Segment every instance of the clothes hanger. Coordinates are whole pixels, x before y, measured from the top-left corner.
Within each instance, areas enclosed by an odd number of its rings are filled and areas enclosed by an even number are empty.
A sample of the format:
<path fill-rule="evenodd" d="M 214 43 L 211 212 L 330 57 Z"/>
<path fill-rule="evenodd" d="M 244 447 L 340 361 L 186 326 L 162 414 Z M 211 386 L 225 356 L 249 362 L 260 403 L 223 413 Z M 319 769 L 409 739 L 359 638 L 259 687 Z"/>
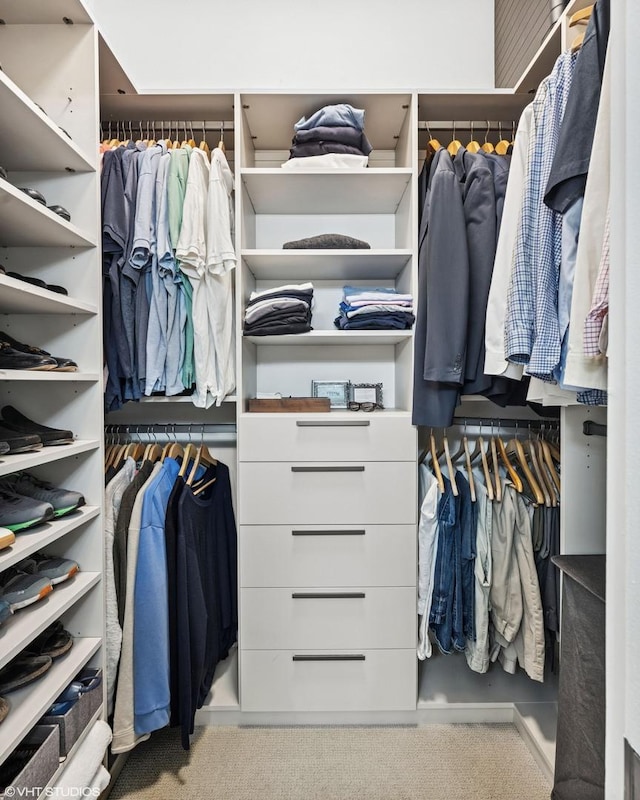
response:
<path fill-rule="evenodd" d="M 204 425 L 202 428 L 202 436 L 201 443 L 197 451 L 192 468 L 186 483 L 188 486 L 192 486 L 194 480 L 197 472 L 198 466 L 202 462 L 211 466 L 216 466 L 218 463 L 216 459 L 211 455 L 207 447 L 204 443 Z"/>
<path fill-rule="evenodd" d="M 441 148 L 441 144 L 432 134 L 427 121 L 427 130 L 429 138 L 427 145 L 427 150 L 431 149 L 434 153 Z"/>
<path fill-rule="evenodd" d="M 203 121 L 202 126 L 202 139 L 199 145 L 199 149 L 204 151 L 210 157 L 210 149 L 208 143 L 206 142 L 205 129 L 205 121 Z"/>
<path fill-rule="evenodd" d="M 186 121 L 183 121 L 183 127 L 184 137 L 181 143 L 181 147 L 187 146 L 189 143 L 187 139 L 187 134 Z"/>
<path fill-rule="evenodd" d="M 531 449 L 532 457 L 537 465 L 538 473 L 541 479 L 543 488 L 545 492 L 545 505 L 547 505 L 547 497 L 549 502 L 549 506 L 553 507 L 557 507 L 557 495 L 552 481 L 544 464 L 543 455 L 540 439 L 532 437 L 529 441 L 529 446 Z"/>
<path fill-rule="evenodd" d="M 492 428 L 492 433 L 489 446 L 490 451 L 495 484 L 495 499 L 498 503 L 502 501 L 502 480 L 499 469 L 498 455 L 496 442 L 496 438 L 493 434 L 493 425 Z"/>
<path fill-rule="evenodd" d="M 499 122 L 499 133 L 500 139 L 495 148 L 495 152 L 499 155 L 507 155 L 511 143 L 507 140 L 503 138 L 502 128 L 502 124 L 503 123 Z"/>
<path fill-rule="evenodd" d="M 571 53 L 575 53 L 580 50 L 583 44 L 585 36 L 584 32 L 577 35 L 574 39 L 571 44 Z"/>
<path fill-rule="evenodd" d="M 490 501 L 494 501 L 494 488 L 491 476 L 486 452 L 484 448 L 484 441 L 481 434 L 482 430 L 482 426 L 480 426 L 480 434 L 476 439 L 475 448 L 470 457 L 471 464 L 480 456 L 481 460 L 482 470 L 484 475 L 488 498 Z"/>
<path fill-rule="evenodd" d="M 445 459 L 451 485 L 453 495 L 458 498 L 459 492 L 456 484 L 455 473 L 452 463 L 448 439 L 446 432 L 443 435 L 443 444 Z"/>
<path fill-rule="evenodd" d="M 536 479 L 531 471 L 522 442 L 518 438 L 518 430 L 516 421 L 515 437 L 508 442 L 505 451 L 506 455 L 515 455 L 524 475 L 524 478 L 530 490 L 530 494 L 534 498 L 536 505 L 542 505 L 545 501 L 545 497 Z M 521 492 L 525 489 L 521 479 L 520 484 L 522 488 L 518 490 Z M 510 467 L 507 467 L 508 472 Z"/>
<path fill-rule="evenodd" d="M 549 442 L 542 435 L 541 440 L 541 445 L 543 456 L 543 461 L 548 471 L 557 493 L 560 494 L 561 488 L 561 481 L 560 476 L 556 468 L 556 462 L 560 464 L 560 452 Z"/>
<path fill-rule="evenodd" d="M 188 141 L 188 143 L 192 148 L 197 149 L 197 146 L 194 137 L 194 135 L 191 121 L 190 123 L 189 121 L 190 138 Z"/>
<path fill-rule="evenodd" d="M 594 5 L 590 5 L 576 12 L 570 17 L 569 24 L 570 28 L 575 26 L 579 24 L 588 24 L 594 8 Z"/>
<path fill-rule="evenodd" d="M 472 502 L 476 502 L 477 498 L 475 488 L 475 482 L 472 469 L 468 439 L 466 435 L 466 421 L 465 424 L 465 430 L 461 440 L 461 444 L 458 450 L 451 458 L 452 464 L 454 464 L 462 457 L 464 457 Z"/>
<path fill-rule="evenodd" d="M 447 146 L 447 150 L 452 157 L 456 155 L 459 150 L 463 145 L 460 141 L 456 139 L 456 130 L 455 126 L 456 124 L 454 119 L 453 124 L 453 138 L 449 145 Z"/>
<path fill-rule="evenodd" d="M 509 478 L 518 493 L 522 493 L 524 488 L 520 477 L 514 468 L 511 462 L 503 439 L 499 435 L 496 439 L 496 444 L 498 453 L 506 469 Z"/>
<path fill-rule="evenodd" d="M 437 451 L 435 438 L 432 429 L 430 435 L 430 447 L 429 449 L 431 457 L 433 471 L 437 481 L 440 492 L 444 494 L 445 488 L 444 481 L 437 456 Z"/>
<path fill-rule="evenodd" d="M 493 153 L 495 149 L 493 144 L 487 140 L 488 138 L 490 130 L 490 123 L 487 119 L 487 130 L 485 134 L 484 142 L 481 148 L 484 152 L 489 153 Z"/>
<path fill-rule="evenodd" d="M 220 136 L 220 141 L 219 141 L 217 146 L 222 152 L 226 154 L 226 150 L 224 142 L 224 122 L 222 119 L 221 123 Z"/>
<path fill-rule="evenodd" d="M 529 437 L 525 442 L 524 446 L 529 456 L 533 468 L 533 472 L 544 497 L 544 505 L 549 508 L 552 504 L 552 493 L 550 492 L 546 477 L 542 468 L 537 447 L 537 443 L 532 434 L 530 426 L 529 429 Z"/>
<path fill-rule="evenodd" d="M 479 143 L 474 139 L 474 131 L 473 120 L 470 124 L 471 134 L 471 139 L 466 147 L 467 151 L 471 153 L 476 153 L 480 151 L 481 147 Z"/>

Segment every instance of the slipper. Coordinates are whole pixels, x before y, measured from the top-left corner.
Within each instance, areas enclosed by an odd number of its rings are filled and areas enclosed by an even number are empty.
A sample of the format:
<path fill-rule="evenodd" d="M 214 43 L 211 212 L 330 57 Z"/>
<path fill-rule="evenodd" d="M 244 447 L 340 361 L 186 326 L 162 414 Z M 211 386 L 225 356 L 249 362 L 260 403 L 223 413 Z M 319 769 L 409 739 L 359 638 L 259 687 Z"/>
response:
<path fill-rule="evenodd" d="M 36 286 L 40 288 L 46 288 L 46 282 L 40 279 L 28 276 L 24 276 L 14 272 L 7 272 L 7 276 L 30 284 Z"/>
<path fill-rule="evenodd" d="M 54 661 L 69 651 L 73 645 L 73 637 L 63 626 L 62 622 L 58 620 L 46 629 L 28 645 L 25 651 L 25 655 L 40 656 L 48 656 Z"/>
<path fill-rule="evenodd" d="M 63 218 L 67 221 L 71 222 L 71 216 L 69 212 L 63 207 L 59 205 L 53 205 L 47 208 Z"/>
<path fill-rule="evenodd" d="M 2 723 L 8 714 L 10 709 L 10 705 L 6 699 L 0 696 L 0 723 Z"/>
<path fill-rule="evenodd" d="M 31 188 L 19 187 L 20 191 L 22 191 L 26 194 L 32 199 L 46 206 L 46 200 L 44 196 L 40 192 L 35 189 Z"/>
<path fill-rule="evenodd" d="M 18 689 L 36 680 L 46 673 L 52 666 L 52 659 L 48 656 L 24 656 L 20 655 L 0 670 L 0 693 L 4 694 Z"/>

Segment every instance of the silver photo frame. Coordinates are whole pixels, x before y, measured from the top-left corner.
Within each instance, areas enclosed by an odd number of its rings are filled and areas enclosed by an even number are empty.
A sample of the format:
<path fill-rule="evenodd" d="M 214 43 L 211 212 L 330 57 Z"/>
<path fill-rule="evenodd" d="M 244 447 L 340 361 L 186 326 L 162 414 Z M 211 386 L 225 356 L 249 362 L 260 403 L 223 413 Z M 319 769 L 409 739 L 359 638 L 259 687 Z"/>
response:
<path fill-rule="evenodd" d="M 350 401 L 360 403 L 375 403 L 379 408 L 383 407 L 383 383 L 376 383 L 374 384 L 351 384 Z"/>
<path fill-rule="evenodd" d="M 328 398 L 330 401 L 331 408 L 344 409 L 348 408 L 349 396 L 349 389 L 350 385 L 348 381 L 312 381 L 312 396 L 317 397 Z"/>

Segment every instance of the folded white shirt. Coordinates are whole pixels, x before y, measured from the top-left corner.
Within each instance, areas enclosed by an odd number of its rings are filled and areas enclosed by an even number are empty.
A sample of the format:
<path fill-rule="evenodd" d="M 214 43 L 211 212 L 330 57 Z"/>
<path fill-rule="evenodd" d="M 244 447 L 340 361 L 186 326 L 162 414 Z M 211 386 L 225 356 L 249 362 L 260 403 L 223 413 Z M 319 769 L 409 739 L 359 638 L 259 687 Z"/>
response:
<path fill-rule="evenodd" d="M 349 302 L 348 305 L 353 308 L 357 308 L 369 306 L 384 306 L 391 305 L 412 308 L 413 304 L 412 300 L 400 300 L 394 299 L 384 300 L 364 300 Z"/>
<path fill-rule="evenodd" d="M 311 290 L 313 292 L 313 284 L 310 282 L 299 284 L 290 284 L 274 287 L 259 291 L 252 292 L 250 296 L 250 301 L 276 293 L 282 293 L 290 290 L 304 292 Z"/>
<path fill-rule="evenodd" d="M 310 303 L 300 298 L 274 298 L 272 299 L 266 299 L 255 304 L 247 308 L 245 314 L 245 321 L 248 323 L 254 320 L 262 318 L 272 312 L 286 310 L 292 311 L 301 309 L 306 311 L 310 308 Z"/>
<path fill-rule="evenodd" d="M 345 169 L 354 168 L 366 168 L 368 165 L 368 157 L 363 155 L 330 153 L 321 155 L 296 158 L 292 158 L 281 165 L 284 169 L 310 169 L 341 168 Z"/>
<path fill-rule="evenodd" d="M 391 290 L 388 292 L 365 292 L 354 294 L 344 295 L 344 301 L 350 305 L 356 305 L 361 302 L 368 301 L 373 301 L 377 303 L 384 302 L 413 302 L 412 294 L 397 294 Z"/>
<path fill-rule="evenodd" d="M 412 309 L 412 306 L 407 306 L 388 304 L 374 304 L 361 307 L 351 311 L 347 312 L 346 316 L 349 318 L 355 317 L 359 315 L 377 313 L 389 313 L 400 312 L 411 313 Z"/>

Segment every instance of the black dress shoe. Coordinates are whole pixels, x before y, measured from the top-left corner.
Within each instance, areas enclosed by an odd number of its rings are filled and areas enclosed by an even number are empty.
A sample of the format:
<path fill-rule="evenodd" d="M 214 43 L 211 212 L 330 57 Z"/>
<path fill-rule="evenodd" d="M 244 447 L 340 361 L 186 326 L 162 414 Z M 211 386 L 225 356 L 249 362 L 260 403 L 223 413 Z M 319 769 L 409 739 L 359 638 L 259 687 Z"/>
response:
<path fill-rule="evenodd" d="M 52 205 L 47 208 L 63 218 L 67 221 L 71 222 L 71 216 L 69 212 L 63 207 L 59 205 Z"/>
<path fill-rule="evenodd" d="M 4 341 L 6 343 L 15 350 L 20 351 L 26 354 L 34 354 L 51 359 L 56 362 L 54 366 L 50 368 L 56 371 L 63 372 L 74 372 L 78 370 L 76 362 L 67 358 L 54 356 L 47 351 L 32 345 L 29 345 L 19 342 L 5 332 L 0 332 L 0 342 Z"/>
<path fill-rule="evenodd" d="M 19 187 L 20 191 L 22 191 L 29 196 L 29 197 L 46 206 L 46 200 L 44 196 L 38 191 L 36 189 L 24 187 Z"/>
<path fill-rule="evenodd" d="M 14 272 L 7 272 L 7 276 L 30 284 L 36 286 L 40 288 L 46 288 L 46 284 L 43 280 L 33 277 L 28 276 L 24 276 Z"/>
<path fill-rule="evenodd" d="M 39 353 L 31 352 L 26 352 L 13 348 L 7 341 L 0 341 L 0 369 L 18 370 L 49 371 L 57 369 L 58 365 L 56 359 Z"/>
<path fill-rule="evenodd" d="M 50 291 L 64 295 L 68 295 L 68 291 L 65 287 L 58 285 L 46 284 L 46 288 Z"/>
<path fill-rule="evenodd" d="M 2 410 L 2 420 L 0 420 L 0 424 L 5 426 L 11 430 L 26 434 L 33 434 L 40 437 L 44 446 L 68 444 L 73 442 L 73 433 L 68 430 L 52 428 L 33 421 L 28 418 L 12 406 L 5 406 Z M 0 427 L 0 440 L 5 440 Z"/>
<path fill-rule="evenodd" d="M 9 447 L 8 451 L 2 451 L 10 454 L 19 453 L 42 449 L 43 443 L 38 434 L 25 434 L 9 428 L 5 426 L 0 419 L 0 443 Z"/>

